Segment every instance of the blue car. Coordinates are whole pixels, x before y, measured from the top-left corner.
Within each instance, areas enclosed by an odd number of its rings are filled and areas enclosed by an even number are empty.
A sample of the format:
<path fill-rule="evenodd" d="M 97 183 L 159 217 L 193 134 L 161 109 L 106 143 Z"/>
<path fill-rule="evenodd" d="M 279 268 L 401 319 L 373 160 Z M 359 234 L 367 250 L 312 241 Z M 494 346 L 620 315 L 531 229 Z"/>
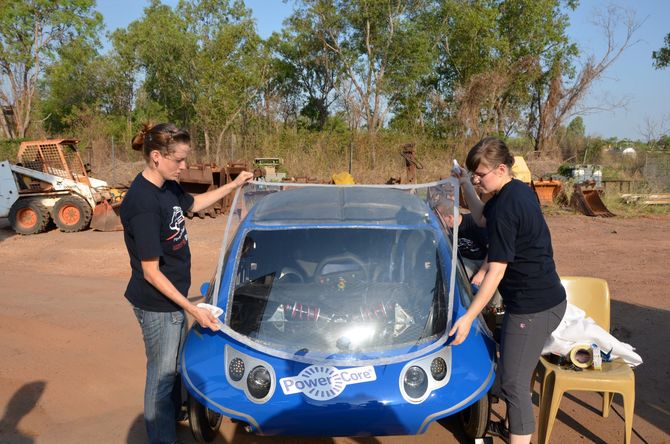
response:
<path fill-rule="evenodd" d="M 263 435 L 332 436 L 404 435 L 423 433 L 432 422 L 460 412 L 466 434 L 472 438 L 484 436 L 489 410 L 487 392 L 495 377 L 495 343 L 482 317 L 476 320 L 465 343 L 451 347 L 448 333 L 454 320 L 464 313 L 473 295 L 457 255 L 452 233 L 442 222 L 433 206 L 442 198 L 458 203 L 457 181 L 449 179 L 421 186 L 329 186 L 250 183 L 237 193 L 228 221 L 219 263 L 212 281 L 201 288 L 206 303 L 222 309 L 220 331 L 214 332 L 195 324 L 187 334 L 181 358 L 181 376 L 189 395 L 189 413 L 192 432 L 200 442 L 215 439 L 223 415 L 245 424 L 247 430 Z"/>

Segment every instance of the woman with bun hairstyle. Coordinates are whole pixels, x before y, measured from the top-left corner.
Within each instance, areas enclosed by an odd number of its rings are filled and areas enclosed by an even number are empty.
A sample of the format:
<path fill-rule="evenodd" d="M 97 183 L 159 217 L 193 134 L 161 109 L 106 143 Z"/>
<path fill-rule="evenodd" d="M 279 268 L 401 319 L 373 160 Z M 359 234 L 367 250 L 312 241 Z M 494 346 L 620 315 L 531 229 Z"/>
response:
<path fill-rule="evenodd" d="M 507 423 L 493 422 L 489 424 L 489 433 L 503 438 L 514 444 L 529 443 L 535 426 L 529 385 L 545 341 L 559 324 L 566 310 L 566 296 L 555 267 L 550 233 L 535 195 L 530 187 L 512 176 L 513 159 L 504 141 L 488 136 L 479 142 L 469 151 L 466 161 L 468 172 L 454 171 L 464 191 L 464 196 L 472 215 L 479 226 L 486 226 L 489 242 L 487 268 L 479 289 L 466 313 L 456 320 L 449 334 L 454 337 L 452 344 L 456 346 L 466 340 L 473 321 L 499 288 L 505 307 L 496 380 L 490 392 L 507 402 Z M 491 196 L 485 203 L 480 200 L 479 194 Z"/>
<path fill-rule="evenodd" d="M 217 320 L 208 310 L 196 307 L 187 298 L 191 280 L 191 257 L 183 212 L 197 212 L 213 204 L 252 178 L 252 173 L 243 172 L 231 183 L 205 193 L 193 196 L 185 192 L 177 182 L 180 172 L 186 168 L 186 160 L 190 150 L 190 134 L 168 122 L 152 126 L 147 124 L 132 140 L 133 149 L 142 151 L 146 162 L 143 171 L 136 176 L 122 202 L 120 211 L 125 243 L 130 257 L 131 276 L 124 295 L 132 305 L 142 331 L 147 359 L 147 370 L 144 400 L 144 420 L 150 443 L 176 443 L 176 421 L 182 404 L 180 382 L 178 378 L 178 356 L 185 328 L 185 312 L 191 315 L 202 327 L 218 331 Z"/>

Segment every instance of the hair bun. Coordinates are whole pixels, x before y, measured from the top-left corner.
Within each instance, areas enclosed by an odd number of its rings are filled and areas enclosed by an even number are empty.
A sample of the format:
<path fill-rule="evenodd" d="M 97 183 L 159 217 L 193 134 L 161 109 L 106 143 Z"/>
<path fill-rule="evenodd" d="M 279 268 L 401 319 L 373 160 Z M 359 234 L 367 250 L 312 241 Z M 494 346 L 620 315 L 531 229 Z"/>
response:
<path fill-rule="evenodd" d="M 138 133 L 133 138 L 131 142 L 132 149 L 138 151 L 142 151 L 145 139 L 148 134 L 148 141 L 151 141 L 152 137 L 150 132 L 153 127 L 150 123 L 144 123 Z"/>

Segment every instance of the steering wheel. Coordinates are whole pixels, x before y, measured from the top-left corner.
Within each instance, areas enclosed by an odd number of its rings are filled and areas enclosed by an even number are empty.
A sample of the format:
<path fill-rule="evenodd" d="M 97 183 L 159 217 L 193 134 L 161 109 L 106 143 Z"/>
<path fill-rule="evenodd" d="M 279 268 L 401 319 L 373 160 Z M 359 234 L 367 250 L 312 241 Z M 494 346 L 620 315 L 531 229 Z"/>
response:
<path fill-rule="evenodd" d="M 353 280 L 360 282 L 369 281 L 366 263 L 353 253 L 344 253 L 344 254 L 326 257 L 318 264 L 315 270 L 314 277 L 315 282 L 323 285 L 336 284 L 343 278 L 345 282 Z"/>
<path fill-rule="evenodd" d="M 282 268 L 279 276 L 277 281 L 288 283 L 304 283 L 304 278 L 302 274 L 296 268 L 289 267 Z"/>

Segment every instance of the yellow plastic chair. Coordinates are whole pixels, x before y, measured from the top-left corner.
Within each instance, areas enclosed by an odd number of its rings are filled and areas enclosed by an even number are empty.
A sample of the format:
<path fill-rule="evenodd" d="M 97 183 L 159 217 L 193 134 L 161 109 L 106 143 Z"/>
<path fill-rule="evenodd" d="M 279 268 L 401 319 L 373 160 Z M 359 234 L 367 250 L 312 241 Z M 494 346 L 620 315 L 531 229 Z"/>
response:
<path fill-rule="evenodd" d="M 631 442 L 635 395 L 635 378 L 631 367 L 620 359 L 602 363 L 602 370 L 586 369 L 580 372 L 562 368 L 541 357 L 537 369 L 541 377 L 539 422 L 538 435 L 539 443 L 546 444 L 549 440 L 563 394 L 567 391 L 594 391 L 603 393 L 602 417 L 608 417 L 612 399 L 614 393 L 620 393 L 623 397 L 626 444 Z M 560 278 L 566 290 L 568 302 L 580 308 L 600 326 L 609 332 L 610 324 L 610 296 L 607 281 L 598 278 L 569 276 Z"/>

